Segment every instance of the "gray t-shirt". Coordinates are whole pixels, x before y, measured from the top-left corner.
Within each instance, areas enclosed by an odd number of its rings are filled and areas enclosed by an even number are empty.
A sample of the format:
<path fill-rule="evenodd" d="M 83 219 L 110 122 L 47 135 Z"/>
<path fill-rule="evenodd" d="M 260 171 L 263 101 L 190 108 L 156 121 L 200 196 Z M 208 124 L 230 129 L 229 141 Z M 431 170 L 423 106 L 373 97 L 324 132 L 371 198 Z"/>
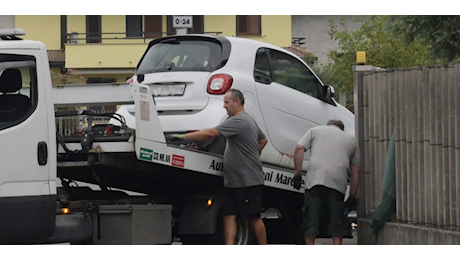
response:
<path fill-rule="evenodd" d="M 311 155 L 307 171 L 307 176 L 306 188 L 309 189 L 316 185 L 322 185 L 336 190 L 345 194 L 347 186 L 347 180 L 348 170 L 351 164 L 359 166 L 360 155 L 358 145 L 352 136 L 344 132 L 334 125 L 320 126 L 309 129 L 301 139 L 298 144 L 303 146 L 306 150 L 310 150 Z"/>
<path fill-rule="evenodd" d="M 228 140 L 224 154 L 224 186 L 234 188 L 247 187 L 259 185 L 263 185 L 264 181 L 264 175 L 259 155 L 258 144 L 259 140 L 265 139 L 265 135 L 260 129 L 255 121 L 250 115 L 245 112 L 242 112 L 229 118 L 215 128 Z"/>

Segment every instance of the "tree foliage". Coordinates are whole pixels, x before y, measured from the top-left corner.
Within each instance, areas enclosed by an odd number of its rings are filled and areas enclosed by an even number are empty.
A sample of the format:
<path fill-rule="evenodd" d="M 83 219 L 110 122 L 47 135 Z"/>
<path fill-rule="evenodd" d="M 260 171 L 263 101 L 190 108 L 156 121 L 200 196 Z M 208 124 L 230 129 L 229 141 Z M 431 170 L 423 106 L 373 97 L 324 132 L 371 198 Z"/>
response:
<path fill-rule="evenodd" d="M 459 26 L 460 22 L 460 16 L 450 15 L 410 15 L 406 16 L 392 16 L 391 19 L 396 35 L 401 36 L 407 45 L 417 41 L 429 47 L 431 58 L 439 63 L 446 63 L 458 61 L 460 57 L 460 30 Z"/>
<path fill-rule="evenodd" d="M 323 69 L 329 71 L 330 82 L 332 82 L 337 92 L 344 92 L 351 93 L 353 89 L 353 77 L 352 66 L 356 64 L 356 51 L 366 51 L 366 64 L 389 69 L 395 68 L 421 66 L 430 64 L 428 57 L 428 46 L 417 41 L 407 44 L 402 37 L 395 37 L 394 31 L 390 30 L 392 19 L 388 16 L 371 16 L 369 17 L 359 17 L 353 21 L 362 23 L 361 29 L 354 31 L 349 31 L 347 28 L 348 23 L 344 16 L 341 18 L 338 25 L 332 17 L 329 20 L 330 28 L 328 32 L 331 39 L 338 41 L 339 49 L 331 50 L 328 54 L 329 63 L 324 66 Z"/>
<path fill-rule="evenodd" d="M 67 68 L 67 73 L 63 74 L 56 70 L 50 70 L 52 85 L 57 85 L 76 84 L 84 84 L 86 79 L 86 78 L 78 74 L 76 70 L 68 69 Z"/>

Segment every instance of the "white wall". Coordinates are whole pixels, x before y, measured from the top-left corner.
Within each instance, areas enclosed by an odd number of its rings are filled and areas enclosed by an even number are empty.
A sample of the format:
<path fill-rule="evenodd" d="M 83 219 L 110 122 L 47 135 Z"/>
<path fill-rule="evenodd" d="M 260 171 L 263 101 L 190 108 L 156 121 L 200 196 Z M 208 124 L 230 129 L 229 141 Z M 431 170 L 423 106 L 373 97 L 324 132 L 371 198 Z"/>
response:
<path fill-rule="evenodd" d="M 307 51 L 311 52 L 318 57 L 318 61 L 323 64 L 327 64 L 327 54 L 329 50 L 338 48 L 338 42 L 331 40 L 328 34 L 329 26 L 329 15 L 292 15 L 292 37 L 302 37 L 306 38 L 302 47 L 307 49 Z M 361 23 L 353 23 L 354 16 L 346 15 L 348 22 L 348 30 L 351 31 L 357 30 L 361 27 Z M 340 23 L 340 15 L 333 15 L 337 25 Z"/>
<path fill-rule="evenodd" d="M 14 19 L 14 15 L 0 15 L 0 29 L 14 29 L 15 27 Z"/>

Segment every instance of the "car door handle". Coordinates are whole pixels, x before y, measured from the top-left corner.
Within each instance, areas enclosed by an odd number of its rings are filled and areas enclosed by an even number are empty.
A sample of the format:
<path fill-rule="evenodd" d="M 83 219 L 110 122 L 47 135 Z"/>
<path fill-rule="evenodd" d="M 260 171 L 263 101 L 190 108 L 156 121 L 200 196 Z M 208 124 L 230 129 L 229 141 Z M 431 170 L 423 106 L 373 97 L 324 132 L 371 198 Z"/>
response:
<path fill-rule="evenodd" d="M 47 163 L 47 159 L 48 155 L 47 146 L 46 142 L 39 142 L 38 145 L 37 153 L 38 159 L 38 164 L 41 165 L 46 165 Z"/>

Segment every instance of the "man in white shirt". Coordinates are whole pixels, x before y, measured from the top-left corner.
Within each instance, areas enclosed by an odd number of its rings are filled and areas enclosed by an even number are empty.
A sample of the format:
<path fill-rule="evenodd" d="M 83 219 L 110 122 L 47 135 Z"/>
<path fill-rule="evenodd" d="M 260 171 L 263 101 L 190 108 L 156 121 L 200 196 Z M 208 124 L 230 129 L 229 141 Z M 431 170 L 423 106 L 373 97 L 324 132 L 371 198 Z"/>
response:
<path fill-rule="evenodd" d="M 360 174 L 359 162 L 360 158 L 358 145 L 352 136 L 344 132 L 344 124 L 339 120 L 330 120 L 326 126 L 320 126 L 309 129 L 296 146 L 294 158 L 296 180 L 300 177 L 304 152 L 310 150 L 311 155 L 307 171 L 307 177 L 304 201 L 304 230 L 305 240 L 307 245 L 314 245 L 315 239 L 319 232 L 319 222 L 321 209 L 327 208 L 329 212 L 329 224 L 326 233 L 332 237 L 334 245 L 341 245 L 343 236 L 348 232 L 342 227 L 342 221 L 344 210 L 344 198 L 347 187 L 348 168 L 351 168 L 350 192 L 349 199 L 354 200 L 356 196 L 359 184 L 359 172 Z"/>

